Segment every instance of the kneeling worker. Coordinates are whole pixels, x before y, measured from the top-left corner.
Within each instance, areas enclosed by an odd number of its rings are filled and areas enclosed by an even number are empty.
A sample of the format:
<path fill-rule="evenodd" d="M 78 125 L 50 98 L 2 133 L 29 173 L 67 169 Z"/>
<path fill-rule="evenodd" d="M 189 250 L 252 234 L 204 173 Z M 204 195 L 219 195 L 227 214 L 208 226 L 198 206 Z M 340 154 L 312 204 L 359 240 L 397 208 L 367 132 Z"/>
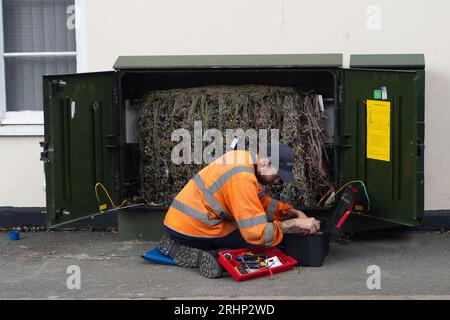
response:
<path fill-rule="evenodd" d="M 199 267 L 200 273 L 206 277 L 215 278 L 221 276 L 222 268 L 218 262 L 214 250 L 225 248 L 229 249 L 253 246 L 277 246 L 281 241 L 284 233 L 316 233 L 320 228 L 319 221 L 313 218 L 309 218 L 302 212 L 287 204 L 264 195 L 261 185 L 268 185 L 283 182 L 288 183 L 294 181 L 293 169 L 294 157 L 292 149 L 286 145 L 280 143 L 267 146 L 267 156 L 253 155 L 247 151 L 238 150 L 228 152 L 204 168 L 189 181 L 173 201 L 165 217 L 164 224 L 168 234 L 161 239 L 160 248 L 162 253 L 173 258 L 177 265 L 185 267 Z M 271 164 L 276 163 L 271 156 L 276 154 L 273 148 L 278 148 L 278 168 Z"/>

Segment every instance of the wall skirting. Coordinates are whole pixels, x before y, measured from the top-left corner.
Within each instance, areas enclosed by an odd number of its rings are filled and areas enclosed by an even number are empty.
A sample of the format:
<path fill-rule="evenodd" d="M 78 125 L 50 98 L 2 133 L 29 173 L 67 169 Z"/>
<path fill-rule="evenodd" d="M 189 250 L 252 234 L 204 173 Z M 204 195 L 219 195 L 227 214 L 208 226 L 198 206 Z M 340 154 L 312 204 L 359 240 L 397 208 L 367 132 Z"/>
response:
<path fill-rule="evenodd" d="M 29 230 L 33 228 L 38 229 L 46 228 L 46 222 L 44 214 L 42 212 L 43 208 L 35 207 L 0 207 L 0 228 L 3 229 L 24 228 L 25 230 Z M 65 225 L 64 229 L 86 230 L 101 231 L 115 229 L 117 229 L 117 212 L 112 212 L 107 214 L 97 216 L 93 218 L 89 218 L 69 224 Z M 430 211 L 425 211 L 425 214 L 423 222 L 419 227 L 409 228 L 410 230 L 431 231 L 450 230 L 450 210 L 432 210 Z"/>

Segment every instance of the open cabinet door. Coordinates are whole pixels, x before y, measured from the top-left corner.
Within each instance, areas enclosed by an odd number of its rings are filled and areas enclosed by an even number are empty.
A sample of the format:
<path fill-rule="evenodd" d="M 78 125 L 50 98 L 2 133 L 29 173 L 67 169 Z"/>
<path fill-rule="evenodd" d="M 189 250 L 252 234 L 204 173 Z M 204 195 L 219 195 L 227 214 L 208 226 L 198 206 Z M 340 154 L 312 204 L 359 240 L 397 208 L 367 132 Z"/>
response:
<path fill-rule="evenodd" d="M 99 211 L 99 206 L 94 190 L 95 183 L 99 182 L 105 187 L 114 202 L 118 201 L 119 138 L 118 109 L 116 94 L 116 72 L 103 72 L 56 76 L 44 76 L 44 102 L 45 140 L 42 144 L 43 150 L 41 157 L 44 163 L 46 182 L 46 218 L 49 226 L 90 215 Z M 99 196 L 101 204 L 107 204 L 107 208 L 111 207 L 105 192 L 99 187 Z"/>
<path fill-rule="evenodd" d="M 417 225 L 423 216 L 424 204 L 424 70 L 393 71 L 370 69 L 348 69 L 344 71 L 343 91 L 343 100 L 340 113 L 341 163 L 342 183 L 358 179 L 365 182 L 371 202 L 371 208 L 367 215 L 382 220 L 408 226 Z"/>

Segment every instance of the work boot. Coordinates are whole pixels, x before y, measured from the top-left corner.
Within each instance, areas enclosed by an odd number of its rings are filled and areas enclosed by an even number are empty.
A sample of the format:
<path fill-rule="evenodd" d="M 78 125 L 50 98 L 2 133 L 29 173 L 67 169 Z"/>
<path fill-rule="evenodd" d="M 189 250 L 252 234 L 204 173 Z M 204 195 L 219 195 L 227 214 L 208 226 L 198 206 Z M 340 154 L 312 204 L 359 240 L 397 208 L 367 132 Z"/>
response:
<path fill-rule="evenodd" d="M 173 260 L 173 250 L 172 250 L 175 244 L 175 240 L 173 238 L 166 234 L 161 239 L 159 245 L 159 249 L 161 252 L 163 254 L 172 258 Z"/>
<path fill-rule="evenodd" d="M 217 278 L 221 276 L 223 272 L 223 268 L 219 263 L 217 259 L 218 255 L 217 251 L 206 251 L 180 244 L 169 235 L 164 235 L 161 239 L 159 246 L 161 253 L 172 258 L 178 266 L 189 268 L 199 268 L 200 274 L 209 278 Z"/>
<path fill-rule="evenodd" d="M 202 275 L 209 278 L 218 278 L 222 276 L 223 272 L 223 268 L 218 261 L 218 252 L 216 251 L 202 251 L 201 253 L 199 270 Z"/>
<path fill-rule="evenodd" d="M 199 267 L 200 263 L 200 256 L 201 250 L 184 245 L 181 244 L 175 240 L 169 235 L 165 235 L 160 239 L 159 249 L 163 254 L 172 258 L 178 267 L 179 266 L 189 268 L 194 268 Z"/>

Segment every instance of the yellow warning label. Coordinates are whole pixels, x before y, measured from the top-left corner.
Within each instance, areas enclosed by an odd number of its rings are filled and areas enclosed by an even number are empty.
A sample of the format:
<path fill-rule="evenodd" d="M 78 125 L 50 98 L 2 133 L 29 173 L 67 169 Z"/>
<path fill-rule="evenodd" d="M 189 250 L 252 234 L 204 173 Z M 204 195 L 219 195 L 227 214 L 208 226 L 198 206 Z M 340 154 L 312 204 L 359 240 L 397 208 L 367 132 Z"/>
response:
<path fill-rule="evenodd" d="M 391 118 L 391 103 L 388 101 L 367 100 L 367 158 L 385 161 L 390 161 L 390 154 Z"/>

